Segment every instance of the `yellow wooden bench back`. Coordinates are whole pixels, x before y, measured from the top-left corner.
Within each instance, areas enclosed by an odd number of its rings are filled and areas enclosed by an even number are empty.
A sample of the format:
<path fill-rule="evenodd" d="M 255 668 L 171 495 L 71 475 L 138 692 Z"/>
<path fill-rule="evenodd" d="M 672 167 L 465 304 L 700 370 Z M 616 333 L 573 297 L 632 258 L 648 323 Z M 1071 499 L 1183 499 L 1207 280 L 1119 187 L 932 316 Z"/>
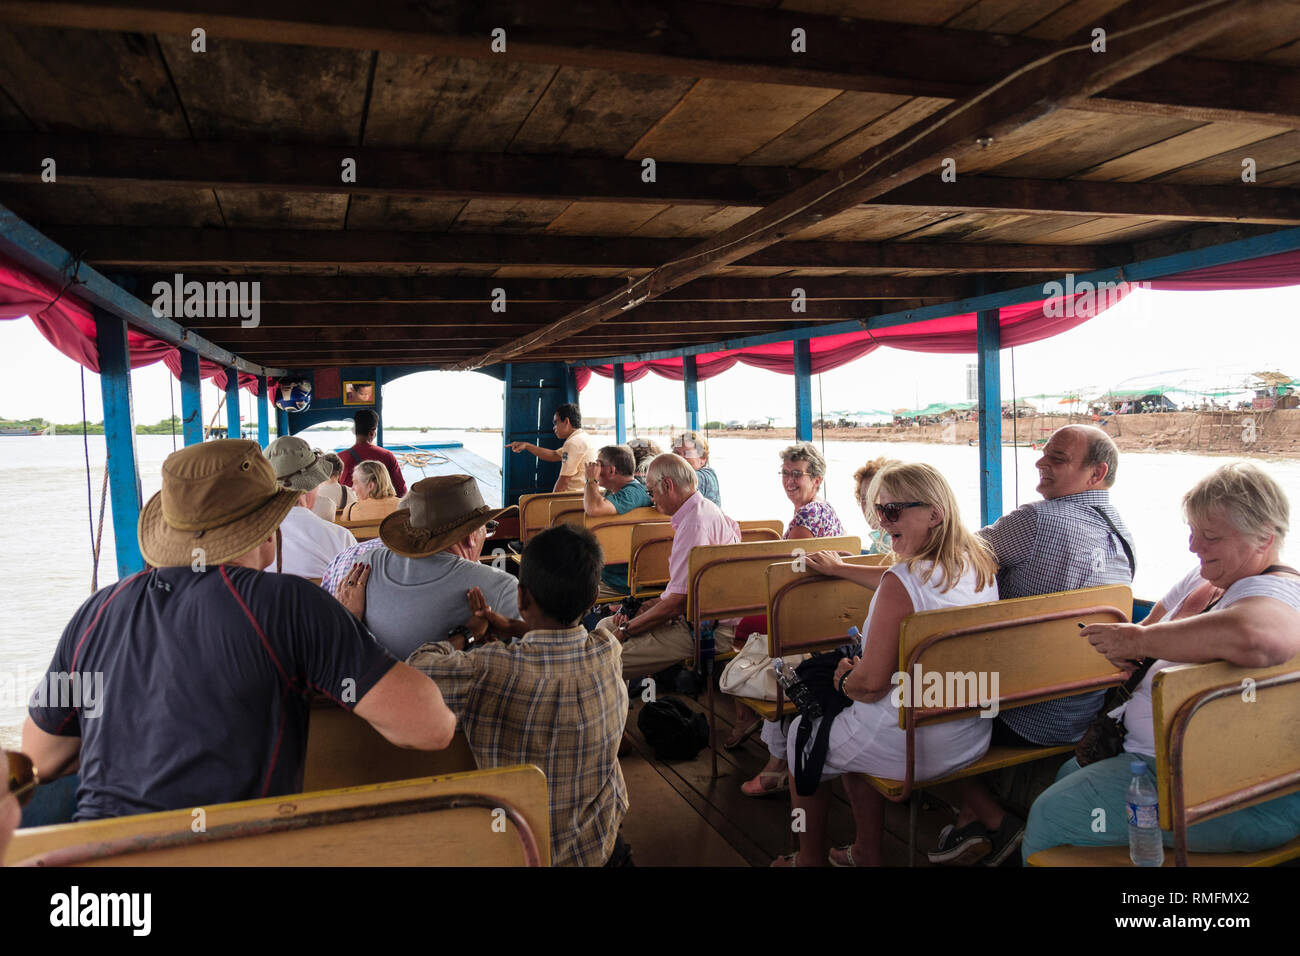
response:
<path fill-rule="evenodd" d="M 1175 830 L 1175 839 L 1191 823 L 1300 790 L 1300 655 L 1288 662 L 1269 668 L 1245 668 L 1222 662 L 1194 665 L 1177 665 L 1158 672 L 1153 679 L 1153 702 L 1161 828 Z"/>
<path fill-rule="evenodd" d="M 582 496 L 578 496 L 575 500 L 562 498 L 552 500 L 549 505 L 549 520 L 548 527 L 553 527 L 566 523 L 582 527 L 585 522 L 585 507 Z"/>
<path fill-rule="evenodd" d="M 844 579 L 823 576 L 810 571 L 799 561 L 771 564 L 765 569 L 767 605 L 769 656 L 773 658 L 837 646 L 849 640 L 848 629 L 853 626 L 862 627 L 875 591 Z M 856 555 L 843 559 L 849 564 L 869 566 L 883 564 L 888 558 L 884 555 Z"/>
<path fill-rule="evenodd" d="M 620 515 L 585 516 L 585 526 L 593 532 L 601 546 L 605 564 L 626 564 L 630 560 L 633 534 L 637 526 L 648 523 L 652 523 L 670 526 L 667 517 L 653 507 L 644 507 L 634 509 Z"/>
<path fill-rule="evenodd" d="M 766 607 L 766 569 L 770 564 L 797 557 L 799 551 L 840 550 L 856 554 L 862 549 L 857 535 L 828 538 L 766 541 L 720 545 L 699 546 L 692 549 L 688 561 L 688 589 L 686 616 L 689 621 L 729 618 L 761 611 Z"/>
<path fill-rule="evenodd" d="M 669 522 L 648 522 L 636 526 L 632 533 L 628 578 L 631 597 L 642 597 L 659 593 L 666 584 L 669 577 L 669 560 L 675 530 Z"/>
<path fill-rule="evenodd" d="M 550 521 L 550 501 L 559 498 L 574 498 L 581 500 L 582 496 L 581 492 L 522 494 L 518 500 L 521 544 L 526 544 L 533 533 L 549 527 Z"/>
<path fill-rule="evenodd" d="M 337 525 L 350 531 L 358 542 L 366 541 L 379 537 L 379 526 L 383 519 L 372 519 L 349 521 L 340 519 L 336 521 Z"/>
<path fill-rule="evenodd" d="M 992 675 L 996 675 L 1001 709 L 1122 684 L 1123 676 L 1079 634 L 1078 624 L 1128 622 L 1132 606 L 1131 589 L 1126 585 L 1110 585 L 1079 590 L 915 613 L 905 618 L 900 629 L 898 671 L 912 675 L 918 663 L 923 673 L 988 675 L 987 686 L 992 689 Z M 913 708 L 917 724 L 968 716 L 970 712 L 926 705 L 913 680 Z M 900 708 L 900 727 L 905 725 L 907 707 Z M 970 708 L 979 707 L 978 701 L 971 701 Z"/>
<path fill-rule="evenodd" d="M 784 530 L 784 524 L 778 519 L 764 519 L 760 520 L 737 521 L 742 533 L 742 541 L 773 540 L 781 540 Z"/>
<path fill-rule="evenodd" d="M 304 767 L 303 790 L 309 792 L 454 773 L 477 769 L 477 763 L 463 734 L 457 731 L 448 749 L 432 752 L 398 747 L 387 740 L 366 721 L 352 712 L 329 701 L 320 700 L 312 703 Z"/>
<path fill-rule="evenodd" d="M 19 830 L 5 855 L 6 864 L 129 866 L 506 866 L 523 864 L 529 856 L 540 865 L 550 865 L 548 796 L 544 773 L 533 765 L 517 766 L 209 806 L 180 810 Z M 493 810 L 504 810 L 508 823 L 504 834 L 494 824 L 501 816 Z"/>

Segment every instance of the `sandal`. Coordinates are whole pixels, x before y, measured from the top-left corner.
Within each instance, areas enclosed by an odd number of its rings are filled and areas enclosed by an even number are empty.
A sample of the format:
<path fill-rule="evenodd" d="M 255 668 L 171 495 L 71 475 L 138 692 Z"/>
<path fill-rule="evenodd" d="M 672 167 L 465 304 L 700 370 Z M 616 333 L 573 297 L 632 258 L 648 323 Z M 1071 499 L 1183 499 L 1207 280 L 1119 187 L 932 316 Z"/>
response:
<path fill-rule="evenodd" d="M 775 868 L 782 867 L 797 867 L 802 866 L 797 862 L 798 850 L 787 854 L 781 855 L 775 858 L 769 866 Z"/>
<path fill-rule="evenodd" d="M 730 751 L 738 748 L 762 725 L 762 717 L 755 714 L 749 723 L 743 725 L 737 724 L 733 729 L 731 733 L 723 742 L 723 749 Z"/>
<path fill-rule="evenodd" d="M 759 798 L 789 791 L 789 780 L 788 771 L 760 771 L 755 777 L 743 784 L 740 789 L 742 794 L 751 797 Z M 769 786 L 768 781 L 776 777 L 776 784 Z"/>
<path fill-rule="evenodd" d="M 852 850 L 852 844 L 843 846 L 832 848 L 828 855 L 828 861 L 832 867 L 857 867 L 858 865 L 853 857 Z"/>

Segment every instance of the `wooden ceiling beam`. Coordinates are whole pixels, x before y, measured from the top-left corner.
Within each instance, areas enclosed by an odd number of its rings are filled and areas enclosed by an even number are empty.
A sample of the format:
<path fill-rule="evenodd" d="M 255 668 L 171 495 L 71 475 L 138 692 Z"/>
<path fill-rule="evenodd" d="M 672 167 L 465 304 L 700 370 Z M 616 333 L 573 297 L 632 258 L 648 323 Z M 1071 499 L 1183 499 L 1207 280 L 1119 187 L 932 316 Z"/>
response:
<path fill-rule="evenodd" d="M 193 271 L 231 266 L 245 273 L 267 268 L 321 265 L 338 267 L 447 266 L 536 266 L 564 270 L 582 267 L 648 270 L 718 241 L 716 237 L 701 245 L 694 240 L 501 234 L 302 230 L 206 229 L 49 225 L 44 230 L 67 247 L 78 250 L 85 261 L 119 271 Z M 1100 246 L 973 243 L 780 241 L 787 233 L 778 225 L 766 243 L 750 242 L 746 251 L 728 258 L 728 264 L 788 269 L 815 268 L 914 270 L 928 269 L 970 273 L 1087 271 L 1114 265 L 1108 248 Z M 678 284 L 706 275 L 703 271 Z M 719 236 L 735 236 L 735 228 Z"/>
<path fill-rule="evenodd" d="M 507 309 L 514 303 L 581 303 L 624 287 L 627 281 L 591 278 L 556 278 L 522 279 L 458 276 L 358 276 L 232 275 L 186 273 L 185 280 L 199 283 L 258 280 L 262 306 L 354 303 L 455 304 L 482 306 L 490 303 L 493 289 L 505 290 Z M 660 302 L 775 301 L 789 304 L 795 288 L 802 288 L 808 301 L 845 299 L 856 300 L 885 300 L 923 297 L 957 299 L 972 296 L 978 291 L 974 280 L 958 276 L 895 277 L 889 276 L 812 276 L 792 274 L 778 278 L 719 277 L 695 281 L 664 295 Z M 995 290 L 1051 280 L 1055 273 L 991 275 L 984 280 Z M 173 283 L 173 274 L 139 273 L 131 277 L 142 294 L 159 282 Z"/>
<path fill-rule="evenodd" d="M 637 280 L 626 293 L 599 298 L 544 330 L 518 339 L 506 347 L 487 351 L 464 367 L 477 367 L 511 359 L 569 337 L 625 311 L 629 302 L 644 302 L 773 245 L 848 208 L 874 199 L 926 174 L 935 175 L 949 162 L 959 163 L 989 139 L 1005 135 L 1072 102 L 1099 93 L 1234 26 L 1251 22 L 1278 7 L 1273 0 L 1235 0 L 1189 8 L 1173 0 L 1147 0 L 1127 3 L 1116 16 L 1106 19 L 1107 49 L 1103 55 L 1089 52 L 1087 31 L 1076 36 L 1083 47 L 1025 68 L 1015 69 L 994 84 L 924 120 L 696 246 Z"/>
<path fill-rule="evenodd" d="M 639 161 L 548 155 L 444 153 L 242 143 L 161 141 L 31 133 L 8 135 L 0 157 L 0 181 L 40 185 L 44 158 L 56 159 L 59 183 L 70 185 L 184 186 L 208 189 L 411 196 L 434 200 L 509 199 L 760 206 L 812 181 L 819 173 L 804 168 L 660 163 L 655 183 L 643 183 Z M 1039 180 L 961 175 L 953 182 L 943 182 L 937 174 L 885 193 L 867 206 L 906 207 L 957 214 L 978 212 L 1044 215 L 1131 216 L 1152 219 L 1300 224 L 1300 189 L 1241 188 L 1241 183 L 1220 186 Z M 357 184 L 340 183 L 341 158 L 357 159 Z"/>
<path fill-rule="evenodd" d="M 474 4 L 355 4 L 348 0 L 266 0 L 244 8 L 216 0 L 79 0 L 0 0 L 0 19 L 18 25 L 188 36 L 198 23 L 214 38 L 523 63 L 916 96 L 961 98 L 1059 47 L 1056 43 L 1028 37 L 688 0 L 586 0 L 480 0 Z M 1295 127 L 1300 119 L 1300 72 L 1287 67 L 1180 57 L 1155 64 L 1081 104 L 1084 108 L 1142 115 L 1176 116 L 1200 121 L 1231 119 Z M 807 54 L 792 51 L 792 30 L 805 30 Z M 505 29 L 506 51 L 493 49 L 492 30 Z"/>

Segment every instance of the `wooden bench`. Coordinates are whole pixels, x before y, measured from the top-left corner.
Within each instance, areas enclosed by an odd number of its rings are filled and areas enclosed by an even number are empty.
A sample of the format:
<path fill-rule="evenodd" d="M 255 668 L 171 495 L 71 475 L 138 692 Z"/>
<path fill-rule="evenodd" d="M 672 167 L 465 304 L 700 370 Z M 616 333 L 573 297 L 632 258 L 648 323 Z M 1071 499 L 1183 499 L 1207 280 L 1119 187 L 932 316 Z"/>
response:
<path fill-rule="evenodd" d="M 592 531 L 601 547 L 605 565 L 630 564 L 633 537 L 636 529 L 641 525 L 652 524 L 672 529 L 666 517 L 654 507 L 635 508 L 621 515 L 584 516 L 585 527 Z M 621 601 L 622 597 L 599 598 L 597 604 Z"/>
<path fill-rule="evenodd" d="M 19 830 L 6 852 L 5 865 L 74 866 L 477 866 L 550 865 L 548 793 L 544 773 L 533 765 L 509 767 L 229 803 L 180 810 Z"/>
<path fill-rule="evenodd" d="M 1174 852 L 1165 856 L 1164 866 L 1272 866 L 1300 857 L 1300 837 L 1273 849 L 1249 853 L 1192 853 L 1187 850 L 1187 829 L 1193 824 L 1300 790 L 1300 752 L 1295 731 L 1300 726 L 1300 656 L 1271 668 L 1242 668 L 1224 662 L 1173 666 L 1155 674 L 1152 686 L 1160 828 L 1173 831 Z M 1060 846 L 1037 852 L 1027 860 L 1030 866 L 1130 866 L 1128 845 L 1101 847 Z M 1247 679 L 1253 680 L 1254 702 L 1245 697 Z"/>
<path fill-rule="evenodd" d="M 771 659 L 829 649 L 850 641 L 849 628 L 863 626 L 875 590 L 844 579 L 811 573 L 796 561 L 770 564 L 765 570 L 768 630 L 768 655 Z M 773 701 L 741 697 L 741 702 L 766 720 L 776 720 L 794 712 L 794 706 L 785 701 L 778 684 L 777 699 Z M 847 564 L 874 566 L 888 563 L 887 555 L 855 555 L 844 559 Z"/>
<path fill-rule="evenodd" d="M 350 521 L 340 519 L 336 521 L 337 525 L 350 531 L 359 543 L 379 537 L 379 527 L 383 519 L 373 519 Z"/>
<path fill-rule="evenodd" d="M 688 560 L 688 582 L 686 618 L 692 625 L 695 645 L 694 664 L 698 669 L 701 662 L 702 628 L 704 621 L 734 618 L 764 610 L 766 606 L 766 570 L 769 565 L 794 556 L 797 551 L 810 552 L 824 550 L 860 552 L 861 546 L 858 536 L 788 540 L 781 540 L 692 547 Z M 717 775 L 716 721 L 713 683 L 710 674 L 704 674 L 709 715 L 713 774 Z M 717 660 L 734 656 L 734 651 L 714 655 Z"/>
<path fill-rule="evenodd" d="M 526 545 L 533 534 L 550 526 L 550 503 L 557 499 L 571 499 L 582 500 L 582 492 L 553 492 L 521 495 L 518 500 L 519 512 L 519 538 L 521 545 Z"/>
<path fill-rule="evenodd" d="M 454 773 L 477 769 L 477 763 L 463 734 L 458 729 L 448 748 L 441 751 L 424 751 L 399 747 L 391 743 L 362 718 L 320 696 L 312 701 L 304 766 L 303 789 L 310 792 Z"/>
<path fill-rule="evenodd" d="M 555 527 L 561 524 L 570 524 L 582 527 L 585 522 L 585 506 L 582 496 L 578 496 L 576 500 L 560 498 L 552 500 L 549 504 L 549 522 L 547 527 Z"/>
<path fill-rule="evenodd" d="M 640 599 L 660 595 L 669 578 L 669 561 L 674 534 L 674 530 L 669 522 L 651 522 L 636 526 L 633 530 L 630 548 L 629 569 L 629 590 L 632 597 Z"/>
<path fill-rule="evenodd" d="M 1080 623 L 1127 622 L 1133 601 L 1129 586 L 1111 585 L 1058 593 L 914 613 L 903 620 L 899 640 L 899 671 L 913 676 L 919 665 L 923 673 L 983 673 L 999 675 L 998 704 L 1001 710 L 1121 685 L 1125 677 L 1078 634 Z M 899 710 L 899 722 L 907 737 L 906 771 L 903 780 L 859 775 L 895 803 L 909 799 L 918 784 L 937 785 L 1072 751 L 1074 746 L 1024 747 L 992 746 L 981 759 L 942 777 L 921 781 L 915 779 L 915 735 L 918 729 L 932 723 L 969 717 L 980 710 L 980 701 L 967 701 L 965 706 L 925 706 L 917 687 Z M 912 801 L 909 834 L 909 864 L 914 858 L 918 801 Z"/>
<path fill-rule="evenodd" d="M 742 542 L 782 540 L 784 527 L 781 521 L 773 519 L 738 521 L 742 536 Z"/>

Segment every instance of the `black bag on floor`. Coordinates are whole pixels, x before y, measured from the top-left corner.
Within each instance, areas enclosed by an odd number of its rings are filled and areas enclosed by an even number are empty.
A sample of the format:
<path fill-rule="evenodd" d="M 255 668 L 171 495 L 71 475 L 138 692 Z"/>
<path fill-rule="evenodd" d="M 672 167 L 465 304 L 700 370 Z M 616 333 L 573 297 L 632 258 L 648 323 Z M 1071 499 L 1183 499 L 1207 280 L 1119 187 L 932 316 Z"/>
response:
<path fill-rule="evenodd" d="M 647 703 L 640 711 L 637 721 L 638 729 L 653 749 L 656 760 L 693 760 L 708 743 L 709 735 L 707 720 L 704 715 L 693 711 L 679 700 L 667 696 Z"/>
<path fill-rule="evenodd" d="M 828 749 L 831 725 L 836 715 L 851 705 L 852 701 L 833 687 L 833 678 L 840 661 L 846 656 L 843 650 L 837 649 L 831 652 L 813 655 L 798 666 L 795 673 L 806 686 L 821 709 L 822 717 L 810 721 L 805 717 L 800 720 L 796 741 L 794 773 L 796 792 L 802 796 L 811 796 L 819 785 Z M 814 742 L 810 751 L 806 750 L 810 738 Z"/>

